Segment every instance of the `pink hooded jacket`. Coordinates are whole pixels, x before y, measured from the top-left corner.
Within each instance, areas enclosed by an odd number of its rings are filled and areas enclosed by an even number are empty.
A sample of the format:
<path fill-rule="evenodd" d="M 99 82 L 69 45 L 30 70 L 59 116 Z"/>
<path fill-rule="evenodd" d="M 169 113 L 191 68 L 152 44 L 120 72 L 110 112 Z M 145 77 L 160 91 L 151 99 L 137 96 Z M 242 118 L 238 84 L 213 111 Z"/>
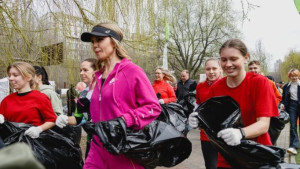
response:
<path fill-rule="evenodd" d="M 116 64 L 113 70 L 106 79 L 102 87 L 102 72 L 96 72 L 95 75 L 96 84 L 91 99 L 90 109 L 91 115 L 92 122 L 107 121 L 122 116 L 125 120 L 127 127 L 132 127 L 135 129 L 141 129 L 159 116 L 161 109 L 158 100 L 149 80 L 142 69 L 127 59 L 123 58 L 121 62 Z M 101 169 L 117 168 L 128 169 L 134 169 L 145 168 L 137 164 L 123 155 L 116 156 L 109 153 L 102 145 L 98 137 L 94 136 L 89 153 L 84 166 L 84 169 L 92 169 L 96 168 Z"/>

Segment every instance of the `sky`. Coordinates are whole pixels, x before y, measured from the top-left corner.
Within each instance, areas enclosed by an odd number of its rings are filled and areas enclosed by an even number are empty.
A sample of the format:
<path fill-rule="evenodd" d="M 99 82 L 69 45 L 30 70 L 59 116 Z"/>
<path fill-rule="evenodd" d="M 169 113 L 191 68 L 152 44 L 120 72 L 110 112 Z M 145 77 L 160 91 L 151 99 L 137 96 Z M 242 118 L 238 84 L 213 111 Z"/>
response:
<path fill-rule="evenodd" d="M 290 50 L 293 49 L 300 52 L 300 15 L 297 10 L 294 4 L 294 0 L 248 0 L 248 2 L 252 3 L 259 6 L 258 8 L 252 9 L 248 15 L 249 20 L 246 20 L 241 27 L 242 32 L 244 36 L 244 41 L 250 50 L 254 50 L 257 42 L 261 40 L 263 46 L 266 52 L 271 55 L 269 65 L 269 71 L 273 71 L 273 66 L 276 60 L 280 59 L 283 61 L 285 56 L 287 56 Z"/>

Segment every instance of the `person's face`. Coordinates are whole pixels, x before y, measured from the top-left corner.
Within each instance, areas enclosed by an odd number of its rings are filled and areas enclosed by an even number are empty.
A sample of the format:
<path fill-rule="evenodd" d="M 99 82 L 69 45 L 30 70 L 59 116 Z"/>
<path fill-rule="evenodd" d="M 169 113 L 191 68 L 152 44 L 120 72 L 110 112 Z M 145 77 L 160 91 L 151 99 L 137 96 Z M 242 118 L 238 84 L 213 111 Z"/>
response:
<path fill-rule="evenodd" d="M 11 85 L 14 89 L 18 91 L 21 90 L 27 86 L 30 86 L 29 81 L 30 83 L 31 77 L 25 77 L 23 78 L 20 73 L 16 68 L 12 67 L 12 69 L 11 67 L 8 74 L 9 78 L 9 81 Z"/>
<path fill-rule="evenodd" d="M 253 65 L 248 66 L 249 72 L 253 72 L 259 74 L 261 74 L 261 70 L 259 65 L 255 64 L 251 64 Z"/>
<path fill-rule="evenodd" d="M 205 70 L 206 76 L 209 81 L 214 81 L 218 79 L 221 75 L 221 68 L 218 63 L 218 62 L 214 60 L 211 60 L 207 62 L 205 66 Z"/>
<path fill-rule="evenodd" d="M 297 75 L 294 75 L 290 76 L 291 81 L 293 82 L 297 82 L 298 80 L 298 76 Z"/>
<path fill-rule="evenodd" d="M 221 62 L 221 67 L 228 77 L 230 77 L 234 78 L 239 76 L 242 75 L 243 71 L 245 71 L 245 65 L 244 65 L 247 61 L 248 55 L 244 57 L 239 50 L 238 50 L 234 48 L 223 48 L 220 54 Z"/>
<path fill-rule="evenodd" d="M 158 68 L 155 72 L 155 76 L 156 80 L 163 80 L 163 76 L 164 76 L 161 70 L 159 69 Z"/>
<path fill-rule="evenodd" d="M 91 67 L 91 63 L 87 61 L 85 61 L 81 63 L 80 68 L 80 77 L 82 81 L 88 85 L 90 84 L 93 78 L 94 72 L 93 68 Z"/>
<path fill-rule="evenodd" d="M 182 72 L 181 75 L 181 80 L 184 82 L 188 80 L 189 78 L 189 74 L 185 73 L 187 72 Z"/>
<path fill-rule="evenodd" d="M 42 84 L 42 75 L 36 75 L 34 79 L 36 83 L 41 84 Z"/>
<path fill-rule="evenodd" d="M 98 59 L 102 61 L 108 59 L 113 53 L 115 51 L 113 42 L 112 41 L 110 37 L 102 37 L 92 36 L 91 39 L 91 41 L 93 45 L 93 50 L 96 55 Z"/>

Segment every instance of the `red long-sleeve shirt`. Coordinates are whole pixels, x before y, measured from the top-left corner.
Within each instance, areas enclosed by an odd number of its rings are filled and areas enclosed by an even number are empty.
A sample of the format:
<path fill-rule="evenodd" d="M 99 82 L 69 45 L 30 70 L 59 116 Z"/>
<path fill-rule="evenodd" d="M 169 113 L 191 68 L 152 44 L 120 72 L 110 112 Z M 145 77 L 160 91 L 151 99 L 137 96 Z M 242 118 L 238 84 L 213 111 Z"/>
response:
<path fill-rule="evenodd" d="M 31 124 L 35 126 L 39 126 L 46 122 L 55 122 L 56 118 L 56 116 L 52 108 L 50 100 L 46 95 L 41 93 L 41 92 L 34 90 L 29 93 L 22 96 L 18 95 L 16 94 L 18 93 L 13 93 L 4 98 L 0 106 L 0 112 L 4 117 L 6 121 L 15 122 L 19 122 L 24 123 Z"/>
<path fill-rule="evenodd" d="M 164 101 L 164 103 L 176 102 L 176 96 L 172 86 L 168 83 L 163 80 L 155 80 L 153 84 L 152 85 L 156 94 L 159 93 L 161 94 L 161 99 L 165 100 Z"/>

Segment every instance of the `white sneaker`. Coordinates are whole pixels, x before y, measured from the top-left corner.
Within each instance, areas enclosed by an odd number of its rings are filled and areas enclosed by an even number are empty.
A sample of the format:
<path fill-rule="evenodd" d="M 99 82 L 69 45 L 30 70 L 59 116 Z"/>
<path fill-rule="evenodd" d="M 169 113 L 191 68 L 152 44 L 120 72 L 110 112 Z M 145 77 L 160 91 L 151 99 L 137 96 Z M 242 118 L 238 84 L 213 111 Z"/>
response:
<path fill-rule="evenodd" d="M 287 149 L 287 152 L 291 154 L 296 155 L 297 154 L 297 150 L 295 148 L 291 147 Z"/>

